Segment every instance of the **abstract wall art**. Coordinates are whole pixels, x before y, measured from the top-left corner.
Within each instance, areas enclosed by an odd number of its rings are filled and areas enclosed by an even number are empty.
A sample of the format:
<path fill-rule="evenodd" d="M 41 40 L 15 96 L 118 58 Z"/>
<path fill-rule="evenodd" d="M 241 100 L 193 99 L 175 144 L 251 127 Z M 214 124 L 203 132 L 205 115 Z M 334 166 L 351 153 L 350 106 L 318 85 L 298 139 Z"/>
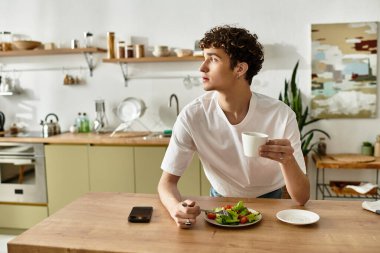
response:
<path fill-rule="evenodd" d="M 312 41 L 312 98 L 311 102 L 312 116 L 316 118 L 376 118 L 377 96 L 377 22 L 360 23 L 322 24 L 316 24 L 311 26 Z"/>

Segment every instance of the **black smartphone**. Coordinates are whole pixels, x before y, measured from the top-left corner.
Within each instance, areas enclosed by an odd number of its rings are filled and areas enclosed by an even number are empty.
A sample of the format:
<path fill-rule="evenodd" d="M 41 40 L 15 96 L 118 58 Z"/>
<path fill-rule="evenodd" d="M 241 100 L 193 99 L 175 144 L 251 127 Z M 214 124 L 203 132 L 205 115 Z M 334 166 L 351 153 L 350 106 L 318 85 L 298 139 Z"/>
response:
<path fill-rule="evenodd" d="M 153 210 L 153 207 L 147 206 L 136 206 L 134 207 L 133 207 L 129 215 L 128 220 L 129 222 L 140 223 L 148 223 L 150 222 Z"/>

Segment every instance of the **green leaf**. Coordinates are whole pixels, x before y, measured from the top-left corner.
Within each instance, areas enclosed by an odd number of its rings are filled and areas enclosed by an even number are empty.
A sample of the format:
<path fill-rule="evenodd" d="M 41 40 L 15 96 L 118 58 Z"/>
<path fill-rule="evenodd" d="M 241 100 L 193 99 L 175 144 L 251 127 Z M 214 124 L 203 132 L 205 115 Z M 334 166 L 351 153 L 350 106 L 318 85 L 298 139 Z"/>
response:
<path fill-rule="evenodd" d="M 297 86 L 296 79 L 299 62 L 298 60 L 293 70 L 290 82 L 285 79 L 284 89 L 284 93 L 279 95 L 279 99 L 289 106 L 295 113 L 298 126 L 301 137 L 301 146 L 304 157 L 314 148 L 317 142 L 312 142 L 315 132 L 322 133 L 330 139 L 330 135 L 326 132 L 320 129 L 315 128 L 310 130 L 303 134 L 304 126 L 308 125 L 320 120 L 319 118 L 312 119 L 308 119 L 309 115 L 309 108 L 307 105 L 304 111 L 303 107 L 302 96 L 301 90 Z"/>
<path fill-rule="evenodd" d="M 293 94 L 295 94 L 297 90 L 296 77 L 298 66 L 299 65 L 299 61 L 298 60 L 293 70 L 291 81 L 291 89 Z"/>

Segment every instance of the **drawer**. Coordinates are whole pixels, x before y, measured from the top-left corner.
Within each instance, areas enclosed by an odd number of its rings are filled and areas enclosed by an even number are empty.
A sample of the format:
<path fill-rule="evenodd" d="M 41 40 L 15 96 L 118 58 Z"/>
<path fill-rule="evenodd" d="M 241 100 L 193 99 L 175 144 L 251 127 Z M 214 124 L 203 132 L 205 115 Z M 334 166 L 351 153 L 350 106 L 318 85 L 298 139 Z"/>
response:
<path fill-rule="evenodd" d="M 0 228 L 4 228 L 27 229 L 33 226 L 47 217 L 48 217 L 48 210 L 47 206 L 20 205 L 4 204 L 0 204 Z"/>

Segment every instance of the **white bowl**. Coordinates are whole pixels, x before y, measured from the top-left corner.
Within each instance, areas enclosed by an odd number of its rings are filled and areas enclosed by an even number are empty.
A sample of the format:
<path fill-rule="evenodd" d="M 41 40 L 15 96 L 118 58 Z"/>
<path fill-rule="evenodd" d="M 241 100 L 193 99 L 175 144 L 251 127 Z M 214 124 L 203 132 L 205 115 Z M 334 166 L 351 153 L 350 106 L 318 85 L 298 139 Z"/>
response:
<path fill-rule="evenodd" d="M 170 55 L 170 51 L 168 50 L 166 51 L 153 51 L 152 54 L 156 57 L 165 57 Z"/>
<path fill-rule="evenodd" d="M 193 53 L 194 52 L 190 49 L 175 49 L 174 51 L 178 57 L 180 57 L 191 56 Z"/>

